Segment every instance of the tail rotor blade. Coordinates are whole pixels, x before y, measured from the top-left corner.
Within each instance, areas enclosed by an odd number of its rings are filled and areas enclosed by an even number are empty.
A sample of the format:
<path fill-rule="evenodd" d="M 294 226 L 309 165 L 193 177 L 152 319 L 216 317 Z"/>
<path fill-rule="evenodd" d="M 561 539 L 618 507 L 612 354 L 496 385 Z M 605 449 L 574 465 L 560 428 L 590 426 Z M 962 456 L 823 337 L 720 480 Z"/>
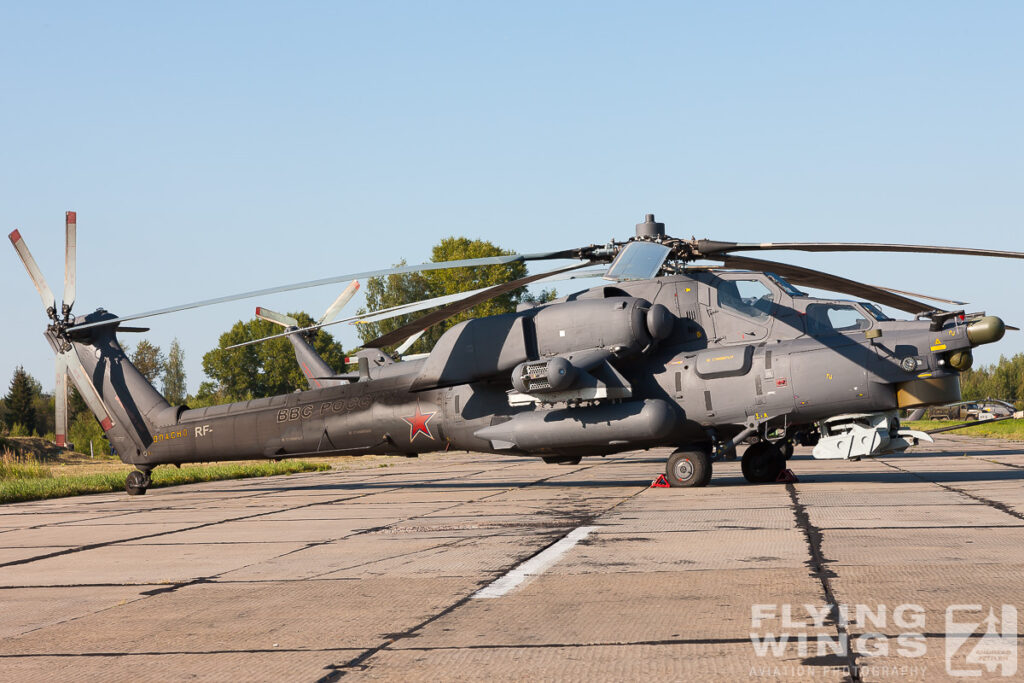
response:
<path fill-rule="evenodd" d="M 55 315 L 55 301 L 54 296 L 19 231 L 15 230 L 9 234 L 9 238 L 28 272 L 36 288 L 49 315 Z"/>
<path fill-rule="evenodd" d="M 87 372 L 76 354 L 72 351 L 61 355 L 66 364 L 66 369 L 81 396 L 90 410 L 97 418 L 105 431 L 109 430 L 113 425 L 113 420 L 107 407 L 92 382 Z"/>
<path fill-rule="evenodd" d="M 360 287 L 358 280 L 354 280 L 343 291 L 327 310 L 316 324 L 322 324 L 334 320 L 338 314 L 348 303 L 356 293 Z"/>
<path fill-rule="evenodd" d="M 65 317 L 69 315 L 76 296 L 76 264 L 77 242 L 77 213 L 69 210 L 66 214 L 66 246 L 64 291 L 62 305 L 62 313 Z"/>
<path fill-rule="evenodd" d="M 260 319 L 280 325 L 286 328 L 291 327 L 298 327 L 299 323 L 297 319 L 262 307 L 257 307 L 255 312 L 256 317 Z"/>
<path fill-rule="evenodd" d="M 55 440 L 58 447 L 64 448 L 67 444 L 68 416 L 67 403 L 67 382 L 66 365 L 58 354 L 56 362 L 56 381 L 54 398 L 55 402 Z"/>

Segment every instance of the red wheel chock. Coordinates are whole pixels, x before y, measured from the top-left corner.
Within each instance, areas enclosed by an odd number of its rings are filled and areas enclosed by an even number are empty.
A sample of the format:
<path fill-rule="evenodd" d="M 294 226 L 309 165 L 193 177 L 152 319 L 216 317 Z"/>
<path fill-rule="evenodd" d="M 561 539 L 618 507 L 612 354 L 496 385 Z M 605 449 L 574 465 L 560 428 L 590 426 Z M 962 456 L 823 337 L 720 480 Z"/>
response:
<path fill-rule="evenodd" d="M 651 483 L 650 488 L 669 488 L 670 485 L 664 474 L 661 474 Z"/>
<path fill-rule="evenodd" d="M 799 479 L 791 469 L 784 469 L 778 476 L 776 480 L 777 483 L 798 483 Z"/>

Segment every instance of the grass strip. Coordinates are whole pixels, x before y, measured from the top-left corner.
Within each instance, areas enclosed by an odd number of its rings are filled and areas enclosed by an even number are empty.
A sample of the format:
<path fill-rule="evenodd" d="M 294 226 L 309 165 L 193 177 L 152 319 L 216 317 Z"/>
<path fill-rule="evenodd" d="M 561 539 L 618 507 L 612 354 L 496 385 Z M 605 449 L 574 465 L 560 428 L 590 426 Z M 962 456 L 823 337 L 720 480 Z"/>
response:
<path fill-rule="evenodd" d="M 962 429 L 949 432 L 946 434 L 1000 438 L 1014 440 L 1024 440 L 1024 420 L 1008 420 L 987 425 L 985 421 L 980 421 Z M 919 421 L 902 421 L 900 426 L 926 431 L 956 424 L 956 421 L 940 420 L 923 420 Z"/>
<path fill-rule="evenodd" d="M 9 472 L 12 476 L 0 476 L 0 504 L 124 490 L 125 481 L 128 471 L 75 475 L 53 475 L 47 467 L 35 464 L 12 466 L 22 470 Z M 158 468 L 153 471 L 151 487 L 155 488 L 202 482 L 330 470 L 331 466 L 326 463 L 312 463 L 301 461 L 283 461 L 278 462 L 235 464 L 220 464 L 204 466 L 187 466 L 180 469 L 167 467 Z M 42 469 L 41 476 L 24 477 L 25 469 Z M 7 473 L 13 467 L 8 464 L 0 473 Z"/>

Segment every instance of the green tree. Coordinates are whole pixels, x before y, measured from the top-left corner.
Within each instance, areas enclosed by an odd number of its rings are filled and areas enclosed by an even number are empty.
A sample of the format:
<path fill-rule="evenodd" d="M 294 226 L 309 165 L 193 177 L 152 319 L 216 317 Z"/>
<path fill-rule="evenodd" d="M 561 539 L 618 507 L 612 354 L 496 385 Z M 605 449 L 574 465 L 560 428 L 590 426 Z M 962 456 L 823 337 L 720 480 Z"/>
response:
<path fill-rule="evenodd" d="M 219 347 L 203 356 L 203 369 L 212 382 L 204 382 L 196 398 L 200 401 L 217 403 L 247 400 L 308 389 L 308 383 L 296 360 L 291 343 L 284 337 L 229 350 L 227 346 L 280 333 L 281 327 L 255 318 L 245 322 L 239 321 L 219 338 Z M 321 330 L 312 336 L 312 346 L 329 366 L 343 372 L 344 351 L 328 332 Z M 313 325 L 314 321 L 307 313 L 289 313 L 298 320 L 301 326 Z"/>
<path fill-rule="evenodd" d="M 69 425 L 74 421 L 79 414 L 84 413 L 91 415 L 90 411 L 82 398 L 73 382 L 69 378 L 68 383 L 68 419 Z"/>
<path fill-rule="evenodd" d="M 29 435 L 35 431 L 37 425 L 35 399 L 41 392 L 40 384 L 28 374 L 22 366 L 18 366 L 15 371 L 10 384 L 8 393 L 4 398 L 7 425 L 11 427 L 15 424 L 19 424 Z"/>
<path fill-rule="evenodd" d="M 179 405 L 185 402 L 186 394 L 186 373 L 184 367 L 184 353 L 176 337 L 171 344 L 165 368 L 163 382 L 163 395 L 170 404 Z"/>
<path fill-rule="evenodd" d="M 225 403 L 230 401 L 225 392 L 221 390 L 217 383 L 208 380 L 201 383 L 197 392 L 193 395 L 188 395 L 185 402 L 191 409 L 208 407 Z"/>
<path fill-rule="evenodd" d="M 92 453 L 99 455 L 106 455 L 110 453 L 110 442 L 105 438 L 102 428 L 93 415 L 87 411 L 78 414 L 70 424 L 68 439 L 73 446 L 75 451 L 88 454 L 90 450 L 90 441 L 92 445 Z"/>
<path fill-rule="evenodd" d="M 448 295 L 498 284 L 525 277 L 528 271 L 522 262 L 498 265 L 457 268 L 387 276 L 383 278 L 371 278 L 366 284 L 367 308 L 360 309 L 360 314 L 418 300 Z M 490 300 L 431 327 L 410 350 L 415 353 L 429 351 L 448 328 L 464 320 L 515 311 L 518 304 L 525 301 L 547 301 L 554 297 L 554 292 L 545 292 L 537 299 L 532 298 L 524 287 Z M 433 247 L 431 261 L 438 262 L 513 254 L 488 241 L 474 240 L 464 237 L 447 237 Z M 364 343 L 398 328 L 430 311 L 359 325 L 359 335 Z M 406 265 L 404 260 L 398 265 Z"/>
<path fill-rule="evenodd" d="M 1017 354 L 1010 358 L 1001 356 L 998 363 L 988 366 L 981 366 L 961 373 L 961 392 L 964 400 L 978 400 L 986 398 L 996 398 L 1016 402 L 1024 401 L 1024 354 Z"/>
<path fill-rule="evenodd" d="M 1001 356 L 999 362 L 992 370 L 992 389 L 998 393 L 991 394 L 992 397 L 1015 401 L 1024 398 L 1024 354 L 1018 354 L 1008 359 Z"/>
<path fill-rule="evenodd" d="M 35 432 L 41 436 L 46 435 L 55 431 L 55 416 L 54 395 L 50 393 L 40 393 L 34 396 L 33 401 L 36 419 Z"/>
<path fill-rule="evenodd" d="M 167 361 L 159 346 L 154 345 L 146 339 L 142 339 L 138 344 L 131 358 L 133 364 L 145 378 L 148 382 L 153 383 L 163 374 Z"/>

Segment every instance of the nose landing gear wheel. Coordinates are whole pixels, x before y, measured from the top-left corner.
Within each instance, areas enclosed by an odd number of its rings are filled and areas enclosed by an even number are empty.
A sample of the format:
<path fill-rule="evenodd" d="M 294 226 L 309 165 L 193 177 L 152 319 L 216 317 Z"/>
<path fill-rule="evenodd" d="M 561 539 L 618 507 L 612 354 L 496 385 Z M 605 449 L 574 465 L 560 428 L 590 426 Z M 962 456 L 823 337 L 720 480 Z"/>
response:
<path fill-rule="evenodd" d="M 137 470 L 131 472 L 127 475 L 125 485 L 127 494 L 131 496 L 140 495 L 144 495 L 151 482 L 150 473 Z"/>
<path fill-rule="evenodd" d="M 744 476 L 750 483 L 768 483 L 776 481 L 779 475 L 785 467 L 786 459 L 784 453 L 774 444 L 764 441 L 749 446 L 742 457 L 741 468 Z"/>
<path fill-rule="evenodd" d="M 666 477 L 671 487 L 704 487 L 710 482 L 712 474 L 712 462 L 709 454 L 706 450 L 692 449 L 681 449 L 674 452 L 668 459 L 666 463 Z"/>

